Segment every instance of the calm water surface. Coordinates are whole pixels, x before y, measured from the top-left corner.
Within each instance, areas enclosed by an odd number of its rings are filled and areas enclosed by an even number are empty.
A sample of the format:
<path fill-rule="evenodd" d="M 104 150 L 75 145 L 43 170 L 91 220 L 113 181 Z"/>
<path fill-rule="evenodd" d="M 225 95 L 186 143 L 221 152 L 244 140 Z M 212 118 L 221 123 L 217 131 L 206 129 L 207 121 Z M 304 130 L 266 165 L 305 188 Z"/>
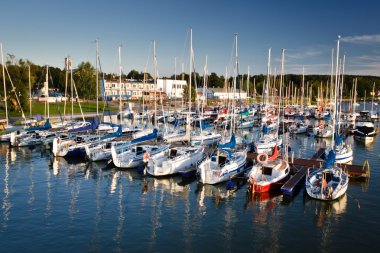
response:
<path fill-rule="evenodd" d="M 225 185 L 211 186 L 203 186 L 194 181 L 184 181 L 179 177 L 159 179 L 142 177 L 135 169 L 128 170 L 104 169 L 105 163 L 88 163 L 55 159 L 47 152 L 39 148 L 10 148 L 5 144 L 0 144 L 0 252 L 186 252 L 241 252 L 245 251 L 270 252 L 299 251 L 308 252 L 375 252 L 377 248 L 380 229 L 379 210 L 380 190 L 380 142 L 377 136 L 373 144 L 367 146 L 357 142 L 351 136 L 346 140 L 354 149 L 354 164 L 361 164 L 368 159 L 371 166 L 371 178 L 367 181 L 351 181 L 346 195 L 337 202 L 327 203 L 309 199 L 303 189 L 292 199 L 284 198 L 280 193 L 263 194 L 248 198 L 245 185 L 230 196 L 226 195 Z M 315 141 L 313 137 L 298 136 L 288 137 L 296 157 L 310 157 L 320 147 L 328 144 L 328 140 Z"/>

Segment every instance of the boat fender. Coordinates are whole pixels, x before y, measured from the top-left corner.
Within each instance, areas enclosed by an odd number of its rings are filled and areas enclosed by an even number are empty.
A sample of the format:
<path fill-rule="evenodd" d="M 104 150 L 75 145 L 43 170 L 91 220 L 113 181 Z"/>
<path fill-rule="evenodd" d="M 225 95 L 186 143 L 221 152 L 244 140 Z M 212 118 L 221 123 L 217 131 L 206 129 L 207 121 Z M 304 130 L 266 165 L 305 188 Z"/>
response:
<path fill-rule="evenodd" d="M 149 160 L 150 156 L 151 155 L 147 152 L 146 151 L 143 155 L 143 159 L 145 163 L 146 162 Z"/>
<path fill-rule="evenodd" d="M 261 164 L 263 164 L 267 162 L 268 160 L 268 154 L 264 153 L 260 154 L 257 156 L 257 162 Z"/>

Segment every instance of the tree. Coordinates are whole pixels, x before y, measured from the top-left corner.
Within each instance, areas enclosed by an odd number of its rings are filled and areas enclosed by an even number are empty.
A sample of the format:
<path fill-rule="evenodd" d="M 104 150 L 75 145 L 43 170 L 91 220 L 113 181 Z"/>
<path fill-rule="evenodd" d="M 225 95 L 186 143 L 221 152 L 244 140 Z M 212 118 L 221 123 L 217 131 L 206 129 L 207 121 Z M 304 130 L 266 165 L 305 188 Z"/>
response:
<path fill-rule="evenodd" d="M 189 100 L 189 85 L 186 85 L 184 88 L 183 93 L 183 97 L 184 101 L 188 102 Z M 196 98 L 196 91 L 193 85 L 191 88 L 191 101 L 194 102 Z"/>
<path fill-rule="evenodd" d="M 81 62 L 75 70 L 74 73 L 74 79 L 78 94 L 79 97 L 85 99 L 92 99 L 96 98 L 96 76 L 95 69 L 91 64 L 90 62 Z"/>
<path fill-rule="evenodd" d="M 224 82 L 225 80 L 223 76 L 220 76 L 220 77 L 214 72 L 212 72 L 208 78 L 208 85 L 209 87 L 218 88 L 223 88 L 224 86 Z"/>
<path fill-rule="evenodd" d="M 132 70 L 128 73 L 127 78 L 129 79 L 133 79 L 141 81 L 144 80 L 144 72 L 139 72 L 135 70 Z M 153 79 L 151 75 L 149 73 L 145 73 L 146 77 L 145 75 L 145 80 Z"/>

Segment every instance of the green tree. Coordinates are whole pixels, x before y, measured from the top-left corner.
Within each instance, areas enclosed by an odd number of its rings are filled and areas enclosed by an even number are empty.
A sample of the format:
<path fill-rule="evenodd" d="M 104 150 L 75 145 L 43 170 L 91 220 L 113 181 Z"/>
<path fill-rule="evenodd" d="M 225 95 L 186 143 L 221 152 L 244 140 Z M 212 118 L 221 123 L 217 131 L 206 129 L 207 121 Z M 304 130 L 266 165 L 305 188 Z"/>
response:
<path fill-rule="evenodd" d="M 184 88 L 183 95 L 184 101 L 188 102 L 189 100 L 189 87 L 187 84 Z M 196 97 L 196 91 L 193 85 L 191 88 L 191 101 L 194 102 Z"/>
<path fill-rule="evenodd" d="M 219 88 L 223 88 L 224 86 L 224 82 L 225 80 L 223 76 L 220 76 L 220 77 L 214 72 L 213 72 L 209 75 L 208 80 L 208 87 Z"/>
<path fill-rule="evenodd" d="M 96 98 L 96 76 L 95 69 L 91 64 L 90 62 L 81 62 L 73 73 L 78 95 L 81 99 L 92 99 Z"/>

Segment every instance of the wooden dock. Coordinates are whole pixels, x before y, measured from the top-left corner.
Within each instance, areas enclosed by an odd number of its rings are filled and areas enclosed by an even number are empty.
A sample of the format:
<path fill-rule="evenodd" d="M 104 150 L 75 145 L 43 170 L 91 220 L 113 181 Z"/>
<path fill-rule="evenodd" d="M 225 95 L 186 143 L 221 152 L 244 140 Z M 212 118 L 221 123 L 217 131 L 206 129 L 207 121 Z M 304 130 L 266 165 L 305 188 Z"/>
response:
<path fill-rule="evenodd" d="M 295 174 L 281 187 L 281 191 L 285 194 L 292 194 L 295 188 L 300 182 L 302 179 L 303 181 L 309 168 L 303 167 L 302 168 L 298 170 L 296 174 Z"/>

